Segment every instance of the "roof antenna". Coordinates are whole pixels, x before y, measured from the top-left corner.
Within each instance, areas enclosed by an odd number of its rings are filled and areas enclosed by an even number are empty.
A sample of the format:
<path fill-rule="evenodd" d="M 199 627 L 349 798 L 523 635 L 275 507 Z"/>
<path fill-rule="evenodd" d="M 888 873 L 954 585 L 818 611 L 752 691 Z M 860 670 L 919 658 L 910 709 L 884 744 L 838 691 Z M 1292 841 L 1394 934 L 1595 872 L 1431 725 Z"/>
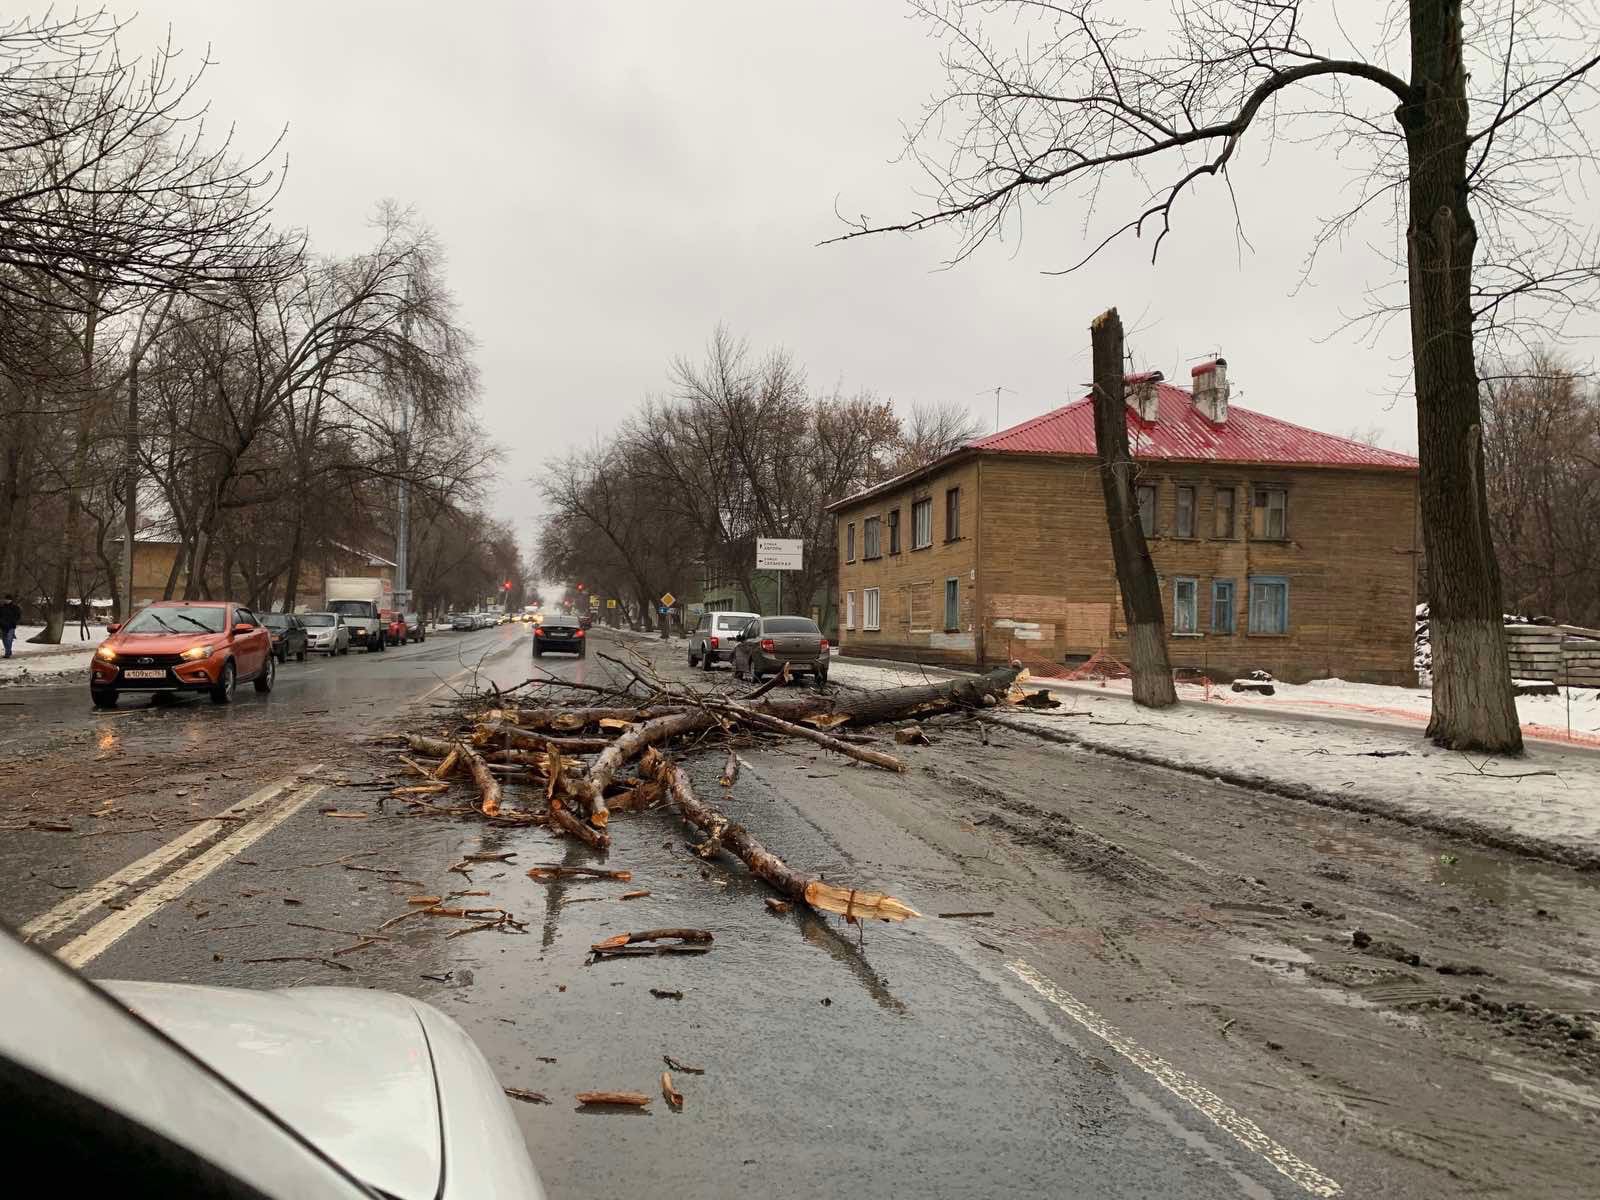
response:
<path fill-rule="evenodd" d="M 1000 393 L 1005 392 L 1015 394 L 1014 389 L 998 385 L 993 388 L 980 389 L 975 395 L 985 395 L 992 391 L 995 398 L 995 431 L 998 432 L 1000 428 Z"/>

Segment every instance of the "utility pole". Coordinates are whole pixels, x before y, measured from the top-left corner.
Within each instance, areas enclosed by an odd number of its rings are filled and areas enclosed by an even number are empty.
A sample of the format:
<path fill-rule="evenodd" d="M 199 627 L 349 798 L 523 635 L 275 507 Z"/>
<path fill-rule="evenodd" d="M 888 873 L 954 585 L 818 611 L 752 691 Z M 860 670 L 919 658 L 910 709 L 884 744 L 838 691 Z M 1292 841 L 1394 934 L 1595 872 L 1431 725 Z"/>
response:
<path fill-rule="evenodd" d="M 985 395 L 992 391 L 995 399 L 995 431 L 998 432 L 1000 428 L 1000 396 L 1002 392 L 1015 393 L 1013 389 L 997 385 L 993 389 L 988 388 L 982 389 L 974 394 Z"/>

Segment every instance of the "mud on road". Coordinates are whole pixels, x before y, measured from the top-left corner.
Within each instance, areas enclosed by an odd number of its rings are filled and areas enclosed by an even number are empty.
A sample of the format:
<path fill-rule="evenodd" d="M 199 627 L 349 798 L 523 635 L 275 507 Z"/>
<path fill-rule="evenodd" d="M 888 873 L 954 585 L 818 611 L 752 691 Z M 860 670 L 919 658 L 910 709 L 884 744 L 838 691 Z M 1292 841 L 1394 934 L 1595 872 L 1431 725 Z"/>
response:
<path fill-rule="evenodd" d="M 927 915 L 903 926 L 856 930 L 799 911 L 775 918 L 741 863 L 695 859 L 682 825 L 663 812 L 616 814 L 609 865 L 633 871 L 631 883 L 527 878 L 536 862 L 595 863 L 586 848 L 535 831 L 408 813 L 385 795 L 396 782 L 392 752 L 350 742 L 375 719 L 417 729 L 439 714 L 437 681 L 394 660 L 327 680 L 358 712 L 311 688 L 292 706 L 276 693 L 258 742 L 195 733 L 218 726 L 209 712 L 70 720 L 8 748 L 2 899 L 17 924 L 291 769 L 320 763 L 317 798 L 98 954 L 90 974 L 236 985 L 355 984 L 420 994 L 463 1021 L 506 1083 L 552 1099 L 515 1108 L 553 1195 L 647 1188 L 662 1194 L 738 1194 L 779 1181 L 804 1193 L 883 1195 L 1590 1195 L 1597 1162 L 1600 1067 L 1593 1045 L 1600 897 L 1594 877 L 1395 825 L 1124 762 L 970 722 L 930 722 L 931 747 L 885 746 L 912 764 L 904 777 L 859 768 L 811 747 L 753 746 L 725 808 L 796 865 L 894 892 Z M 676 924 L 715 930 L 716 947 L 701 958 L 584 963 L 590 942 L 625 930 Z M 409 918 L 352 952 L 420 893 L 506 908 L 527 928 L 449 937 L 448 923 Z M 570 1097 L 587 1088 L 653 1091 L 664 1056 L 707 1073 L 673 1073 L 685 1110 L 599 1116 L 578 1111 Z M 504 686 L 530 671 L 515 632 L 489 631 L 480 644 L 512 647 L 482 669 Z M 633 643 L 664 675 L 707 684 L 682 663 L 682 644 Z M 143 817 L 156 832 L 96 837 L 108 805 Z M 695 788 L 714 797 L 721 760 L 689 762 Z M 602 678 L 593 660 L 539 660 L 568 678 Z M 71 833 L 14 827 L 64 814 Z M 188 738 L 194 769 L 163 775 Z"/>

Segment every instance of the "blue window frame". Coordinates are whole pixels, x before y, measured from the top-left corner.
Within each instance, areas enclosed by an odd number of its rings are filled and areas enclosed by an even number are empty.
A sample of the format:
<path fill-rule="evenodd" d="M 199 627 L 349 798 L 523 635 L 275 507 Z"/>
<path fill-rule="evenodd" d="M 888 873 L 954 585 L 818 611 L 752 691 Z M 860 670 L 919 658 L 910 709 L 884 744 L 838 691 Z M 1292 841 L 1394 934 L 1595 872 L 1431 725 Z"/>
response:
<path fill-rule="evenodd" d="M 1195 634 L 1199 633 L 1198 618 L 1198 581 L 1190 577 L 1175 577 L 1173 581 L 1173 634 Z"/>
<path fill-rule="evenodd" d="M 1214 579 L 1212 585 L 1211 631 L 1218 634 L 1233 635 L 1236 631 L 1236 617 L 1235 584 L 1232 579 Z"/>
<path fill-rule="evenodd" d="M 1289 633 L 1289 581 L 1285 576 L 1263 576 L 1249 577 L 1249 633 L 1254 634 L 1280 635 Z"/>

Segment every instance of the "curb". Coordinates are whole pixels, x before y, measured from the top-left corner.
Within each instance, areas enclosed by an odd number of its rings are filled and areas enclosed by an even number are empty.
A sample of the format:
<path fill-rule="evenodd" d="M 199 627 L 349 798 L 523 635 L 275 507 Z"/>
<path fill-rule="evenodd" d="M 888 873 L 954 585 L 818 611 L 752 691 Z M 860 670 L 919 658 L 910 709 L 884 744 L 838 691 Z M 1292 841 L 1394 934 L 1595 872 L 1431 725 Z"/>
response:
<path fill-rule="evenodd" d="M 1600 870 L 1600 849 L 1589 849 L 1531 835 L 1519 834 L 1469 818 L 1450 817 L 1415 811 L 1382 800 L 1326 791 L 1309 785 L 1288 783 L 1248 772 L 1201 766 L 1155 753 L 1103 745 L 1070 733 L 1029 724 L 995 713 L 989 713 L 990 722 L 1044 740 L 1148 766 L 1156 766 L 1250 790 L 1333 809 L 1381 817 L 1406 826 L 1462 838 L 1486 846 L 1585 870 Z"/>

